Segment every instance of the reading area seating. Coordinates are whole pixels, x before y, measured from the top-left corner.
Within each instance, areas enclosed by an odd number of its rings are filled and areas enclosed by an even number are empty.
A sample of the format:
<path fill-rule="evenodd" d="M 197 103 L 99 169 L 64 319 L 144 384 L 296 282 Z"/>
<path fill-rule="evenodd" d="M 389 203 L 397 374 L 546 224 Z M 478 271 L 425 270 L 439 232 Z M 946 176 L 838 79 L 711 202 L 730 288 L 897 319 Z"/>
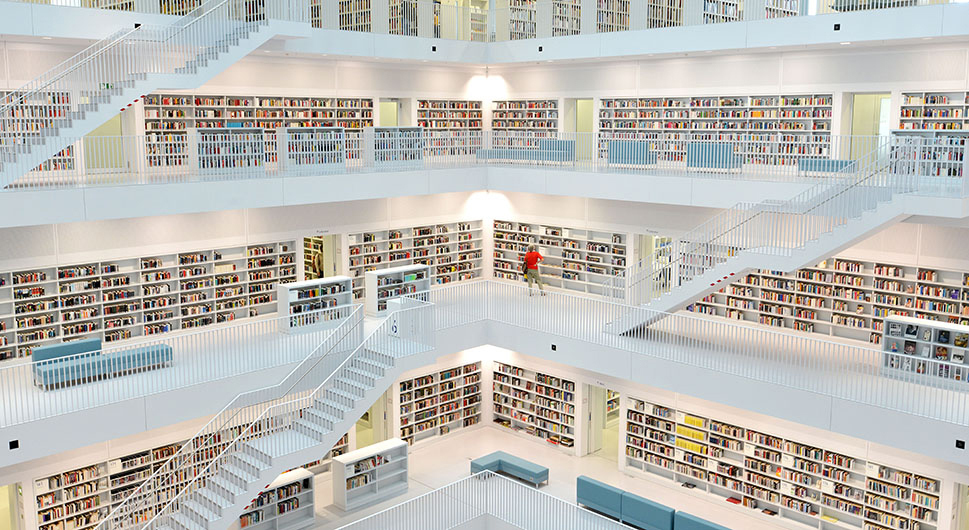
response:
<path fill-rule="evenodd" d="M 742 167 L 742 159 L 734 153 L 734 146 L 731 144 L 727 144 L 704 142 L 692 142 L 687 144 L 686 165 L 688 170 L 695 169 L 718 170 L 740 170 Z"/>
<path fill-rule="evenodd" d="M 94 338 L 45 346 L 34 349 L 32 353 L 32 370 L 34 378 L 34 384 L 47 390 L 72 384 L 121 375 L 139 370 L 158 368 L 172 361 L 172 347 L 164 344 L 156 344 L 106 352 L 101 351 L 101 340 Z"/>
<path fill-rule="evenodd" d="M 504 473 L 535 484 L 537 488 L 542 483 L 548 481 L 549 469 L 501 451 L 495 452 L 478 458 L 471 461 L 471 473 L 475 474 L 487 470 Z"/>
<path fill-rule="evenodd" d="M 837 173 L 849 167 L 854 162 L 849 160 L 803 158 L 798 160 L 798 173 L 803 176 L 814 173 Z"/>
<path fill-rule="evenodd" d="M 607 145 L 607 157 L 609 165 L 655 165 L 657 162 L 657 153 L 651 152 L 647 141 L 609 141 Z"/>
<path fill-rule="evenodd" d="M 645 530 L 673 530 L 675 510 L 639 496 L 614 487 L 586 476 L 577 477 L 576 493 L 577 503 L 581 505 L 629 524 Z M 722 526 L 701 527 L 707 530 L 721 530 Z"/>
<path fill-rule="evenodd" d="M 546 161 L 555 162 L 570 162 L 575 160 L 575 140 L 540 139 L 536 148 L 499 148 L 479 149 L 476 155 L 478 160 L 518 160 L 542 162 Z"/>

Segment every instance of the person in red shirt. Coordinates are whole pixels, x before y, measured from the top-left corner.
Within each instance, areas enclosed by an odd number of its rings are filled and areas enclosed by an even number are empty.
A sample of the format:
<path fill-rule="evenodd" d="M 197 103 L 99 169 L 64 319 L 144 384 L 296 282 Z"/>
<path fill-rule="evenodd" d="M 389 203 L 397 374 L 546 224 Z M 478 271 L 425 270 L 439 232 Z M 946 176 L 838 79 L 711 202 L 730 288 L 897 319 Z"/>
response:
<path fill-rule="evenodd" d="M 536 245 L 532 244 L 528 246 L 528 252 L 524 255 L 524 260 L 526 268 L 526 277 L 528 282 L 529 294 L 531 297 L 533 282 L 537 283 L 540 291 L 543 296 L 545 296 L 543 282 L 539 272 L 538 263 L 544 260 L 543 256 L 537 251 Z"/>

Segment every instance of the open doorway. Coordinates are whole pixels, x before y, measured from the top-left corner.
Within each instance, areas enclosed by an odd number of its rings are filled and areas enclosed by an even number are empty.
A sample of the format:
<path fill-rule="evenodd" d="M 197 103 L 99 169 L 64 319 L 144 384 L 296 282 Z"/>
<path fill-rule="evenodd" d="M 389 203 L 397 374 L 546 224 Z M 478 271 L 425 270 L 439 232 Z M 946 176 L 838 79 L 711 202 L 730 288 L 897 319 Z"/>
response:
<path fill-rule="evenodd" d="M 341 261 L 340 253 L 341 246 L 340 235 L 336 234 L 305 237 L 303 242 L 304 278 L 308 280 L 339 275 L 339 265 Z"/>
<path fill-rule="evenodd" d="M 379 126 L 384 127 L 395 127 L 399 125 L 399 103 L 395 100 L 380 100 L 379 105 Z"/>
<path fill-rule="evenodd" d="M 594 125 L 595 119 L 594 100 L 590 98 L 576 98 L 574 99 L 566 99 L 564 103 L 565 117 L 563 132 L 572 133 L 567 136 L 574 136 L 576 141 L 576 160 L 589 160 L 593 157 L 594 147 Z"/>
<path fill-rule="evenodd" d="M 969 528 L 969 486 L 961 484 L 957 484 L 955 513 L 956 517 L 956 524 L 953 528 L 961 528 L 959 529 Z"/>
<path fill-rule="evenodd" d="M 362 448 L 378 442 L 384 441 L 392 437 L 390 421 L 388 419 L 388 408 L 390 404 L 392 388 L 375 401 L 373 405 L 361 416 L 356 425 L 356 448 Z"/>
<path fill-rule="evenodd" d="M 11 485 L 0 486 L 0 528 L 14 530 L 19 530 L 23 528 L 23 517 L 21 509 L 22 503 L 22 489 L 20 483 L 10 484 Z"/>
<path fill-rule="evenodd" d="M 604 387 L 587 385 L 587 394 L 589 398 L 589 426 L 587 430 L 588 436 L 588 453 L 611 461 L 618 462 L 619 452 L 619 417 L 621 406 L 620 393 Z"/>
<path fill-rule="evenodd" d="M 849 93 L 850 107 L 846 121 L 849 126 L 848 133 L 853 137 L 862 137 L 853 140 L 850 149 L 851 159 L 856 160 L 872 152 L 874 144 L 871 137 L 880 136 L 886 136 L 890 134 L 891 115 L 891 95 L 887 93 Z"/>

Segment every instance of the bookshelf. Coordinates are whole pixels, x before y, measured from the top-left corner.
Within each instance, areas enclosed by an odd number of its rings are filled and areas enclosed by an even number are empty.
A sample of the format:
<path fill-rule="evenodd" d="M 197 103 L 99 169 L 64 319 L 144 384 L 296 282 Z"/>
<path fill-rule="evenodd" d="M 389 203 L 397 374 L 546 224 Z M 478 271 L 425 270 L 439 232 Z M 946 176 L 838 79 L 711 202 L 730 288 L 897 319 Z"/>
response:
<path fill-rule="evenodd" d="M 764 518 L 778 517 L 823 530 L 840 528 L 874 530 L 893 528 L 916 528 L 930 530 L 938 527 L 940 480 L 916 474 L 752 429 L 635 398 L 628 398 L 624 409 L 625 453 L 623 465 L 627 473 L 642 472 L 667 478 L 697 491 L 719 497 L 741 508 L 760 512 Z"/>
<path fill-rule="evenodd" d="M 494 220 L 493 274 L 497 278 L 512 280 L 524 280 L 520 267 L 529 244 L 536 244 L 545 260 L 539 266 L 544 282 L 554 287 L 596 294 L 603 294 L 603 284 L 625 269 L 629 252 L 628 234 L 581 229 L 550 225 Z"/>
<path fill-rule="evenodd" d="M 318 474 L 330 471 L 333 457 L 344 454 L 355 448 L 356 443 L 355 428 L 347 432 L 321 459 L 311 462 L 305 464 L 301 467 L 315 474 Z"/>
<path fill-rule="evenodd" d="M 329 320 L 338 321 L 349 316 L 353 304 L 352 295 L 352 279 L 346 276 L 334 276 L 321 279 L 314 279 L 277 285 L 277 313 L 281 315 L 289 314 L 295 316 L 287 321 L 281 321 L 280 325 L 286 331 L 314 324 L 322 320 Z M 307 318 L 304 313 L 316 312 L 326 309 L 335 310 L 342 307 L 346 310 L 330 311 Z"/>
<path fill-rule="evenodd" d="M 267 158 L 266 140 L 264 136 L 264 130 L 260 128 L 245 128 L 241 127 L 223 128 L 187 129 L 187 136 L 189 163 L 190 168 L 199 170 L 201 175 L 222 174 L 229 174 L 242 169 L 264 171 Z"/>
<path fill-rule="evenodd" d="M 904 129 L 892 131 L 893 141 L 892 170 L 897 173 L 923 177 L 962 177 L 966 172 L 965 145 L 969 135 L 969 130 Z M 923 185 L 928 183 L 922 180 Z"/>
<path fill-rule="evenodd" d="M 411 445 L 418 441 L 446 435 L 457 430 L 480 424 L 482 401 L 481 361 L 427 373 L 398 382 L 398 420 L 399 438 Z"/>
<path fill-rule="evenodd" d="M 492 121 L 492 130 L 497 133 L 495 141 L 496 145 L 536 145 L 534 141 L 513 138 L 518 135 L 529 135 L 553 137 L 557 134 L 559 114 L 558 109 L 558 101 L 553 99 L 544 100 L 519 100 L 497 101 L 493 102 Z"/>
<path fill-rule="evenodd" d="M 834 97 L 830 94 L 804 94 L 796 95 L 676 97 L 636 98 L 606 98 L 601 100 L 599 114 L 600 158 L 607 158 L 608 140 L 612 138 L 651 139 L 651 149 L 657 152 L 661 160 L 682 161 L 685 155 L 685 142 L 692 140 L 723 140 L 741 142 L 741 153 L 745 164 L 793 165 L 802 156 L 831 156 L 830 136 Z"/>
<path fill-rule="evenodd" d="M 496 424 L 526 435 L 544 440 L 571 453 L 574 452 L 574 445 L 576 424 L 575 403 L 575 382 L 554 376 L 529 370 L 501 362 L 495 362 L 493 374 L 493 420 Z"/>
<path fill-rule="evenodd" d="M 538 30 L 537 23 L 538 19 L 537 0 L 502 0 L 498 7 L 497 12 L 507 16 L 507 22 L 508 40 L 514 40 L 533 39 L 538 36 Z"/>
<path fill-rule="evenodd" d="M 379 270 L 365 272 L 365 283 L 367 295 L 365 299 L 365 310 L 368 316 L 379 316 L 384 314 L 388 308 L 387 301 L 418 293 L 423 293 L 430 290 L 430 267 L 421 263 L 414 265 L 406 265 Z"/>
<path fill-rule="evenodd" d="M 552 37 L 578 35 L 581 33 L 581 4 L 580 0 L 552 0 L 551 7 L 551 24 L 552 22 L 551 33 Z M 629 1 L 627 0 L 612 0 L 615 1 Z"/>
<path fill-rule="evenodd" d="M 743 0 L 703 0 L 703 24 L 714 24 L 728 22 L 735 22 L 743 20 Z"/>
<path fill-rule="evenodd" d="M 427 144 L 425 150 L 428 155 L 434 156 L 464 154 L 473 154 L 481 144 L 480 135 L 483 126 L 481 101 L 457 100 L 431 100 L 423 99 L 418 101 L 417 124 L 426 131 Z"/>
<path fill-rule="evenodd" d="M 22 108 L 17 111 L 17 119 L 15 124 L 7 126 L 0 133 L 0 145 L 12 145 L 22 143 L 33 137 L 42 136 L 53 120 L 66 119 L 71 109 L 71 100 L 69 92 L 40 92 L 31 94 L 21 101 L 11 99 L 10 104 L 15 103 Z M 77 163 L 73 146 L 69 146 L 35 168 L 41 171 L 74 171 Z M 0 95 L 5 101 L 9 98 L 16 98 L 19 93 L 15 91 L 8 91 L 0 90 Z M 46 110 L 42 113 L 38 112 L 42 105 Z"/>
<path fill-rule="evenodd" d="M 795 16 L 800 16 L 806 12 L 807 4 L 801 0 L 765 0 L 764 11 L 765 18 L 769 19 L 780 18 Z"/>
<path fill-rule="evenodd" d="M 898 316 L 911 317 L 934 321 L 969 325 L 969 272 L 907 265 L 880 261 L 858 260 L 834 257 L 815 265 L 791 272 L 756 270 L 687 307 L 689 311 L 772 326 L 880 344 L 885 318 Z"/>
<path fill-rule="evenodd" d="M 597 32 L 602 33 L 620 31 L 626 31 L 631 29 L 630 18 L 630 8 L 631 0 L 599 0 L 597 6 Z"/>
<path fill-rule="evenodd" d="M 364 281 L 365 273 L 402 265 L 421 264 L 431 266 L 431 285 L 437 285 L 480 278 L 483 273 L 483 239 L 481 221 L 461 221 L 450 223 L 443 223 L 356 233 L 348 235 L 348 274 L 353 280 L 354 301 L 363 299 L 367 291 Z"/>
<path fill-rule="evenodd" d="M 344 129 L 337 127 L 284 127 L 276 130 L 275 138 L 276 144 L 274 152 L 278 155 L 284 153 L 286 154 L 277 160 L 277 167 L 281 172 L 294 171 L 302 171 L 306 172 L 317 171 L 325 172 L 329 171 L 342 170 L 345 163 L 345 154 L 346 134 Z"/>
<path fill-rule="evenodd" d="M 231 128 L 255 128 L 273 131 L 284 128 L 343 128 L 348 137 L 356 137 L 362 129 L 373 126 L 373 100 L 369 98 L 206 95 L 154 93 L 143 98 L 146 139 L 146 158 L 148 167 L 187 166 L 189 154 L 187 134 L 188 129 Z M 273 134 L 267 134 L 267 141 L 274 142 Z"/>
<path fill-rule="evenodd" d="M 898 316 L 885 318 L 882 339 L 882 349 L 886 354 L 883 369 L 885 373 L 910 377 L 914 374 L 921 374 L 929 378 L 938 378 L 965 382 L 969 377 L 969 368 L 966 364 L 966 354 L 969 347 L 969 325 L 964 325 Z M 931 363 L 926 360 L 937 361 Z"/>
<path fill-rule="evenodd" d="M 372 32 L 371 4 L 370 0 L 338 0 L 339 21 L 339 25 L 338 29 L 348 31 Z"/>
<path fill-rule="evenodd" d="M 423 129 L 419 127 L 373 127 L 365 130 L 364 159 L 372 162 L 377 166 L 386 165 L 401 166 L 420 165 L 423 159 Z"/>
<path fill-rule="evenodd" d="M 606 401 L 607 421 L 613 421 L 618 419 L 621 407 L 620 393 L 607 388 L 606 393 Z"/>
<path fill-rule="evenodd" d="M 333 501 L 336 506 L 345 511 L 352 511 L 404 493 L 408 488 L 408 444 L 400 439 L 390 439 L 333 458 L 332 472 L 333 490 Z"/>
<path fill-rule="evenodd" d="M 105 344 L 183 329 L 195 328 L 275 312 L 276 283 L 295 281 L 297 251 L 294 240 L 213 249 L 209 249 L 0 272 L 0 359 L 26 356 L 37 346 L 81 338 L 101 338 Z"/>
<path fill-rule="evenodd" d="M 417 0 L 389 0 L 389 33 L 393 35 L 414 36 L 418 36 L 418 4 Z"/>
<path fill-rule="evenodd" d="M 202 2 L 202 0 L 159 0 L 160 10 L 161 14 L 172 15 L 184 15 L 190 12 L 199 6 Z"/>
<path fill-rule="evenodd" d="M 899 128 L 905 130 L 921 130 L 954 131 L 969 129 L 969 92 L 963 91 L 950 91 L 948 92 L 903 92 L 901 104 L 899 110 Z"/>
<path fill-rule="evenodd" d="M 239 524 L 241 528 L 256 530 L 295 530 L 313 525 L 315 521 L 314 508 L 314 474 L 303 468 L 298 468 L 282 474 L 272 482 L 245 508 L 245 512 L 239 518 Z"/>
<path fill-rule="evenodd" d="M 684 0 L 647 0 L 646 5 L 646 29 L 673 27 L 678 27 L 683 25 L 684 17 Z"/>
<path fill-rule="evenodd" d="M 469 8 L 470 14 L 470 27 L 471 41 L 476 42 L 488 42 L 488 13 L 489 9 L 487 0 L 472 0 Z"/>

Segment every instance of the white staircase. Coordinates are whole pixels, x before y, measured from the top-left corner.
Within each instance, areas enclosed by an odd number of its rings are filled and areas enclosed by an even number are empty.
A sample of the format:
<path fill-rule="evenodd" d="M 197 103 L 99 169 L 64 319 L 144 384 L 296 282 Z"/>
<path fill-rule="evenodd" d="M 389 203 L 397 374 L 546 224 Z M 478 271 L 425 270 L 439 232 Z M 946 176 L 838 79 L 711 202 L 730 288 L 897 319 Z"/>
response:
<path fill-rule="evenodd" d="M 608 296 L 628 304 L 643 305 L 654 312 L 631 314 L 610 323 L 606 331 L 621 334 L 640 328 L 666 316 L 725 286 L 749 269 L 758 268 L 789 271 L 818 262 L 905 217 L 904 203 L 907 196 L 918 191 L 924 179 L 910 171 L 912 157 L 931 150 L 924 145 L 912 146 L 892 138 L 885 138 L 885 145 L 788 201 L 739 204 L 719 214 L 669 245 L 637 263 L 606 284 Z"/>
<path fill-rule="evenodd" d="M 99 524 L 98 529 L 214 530 L 228 528 L 244 511 L 246 506 L 281 473 L 317 459 L 334 445 L 408 367 L 408 357 L 434 349 L 433 305 L 407 300 L 412 307 L 391 313 L 366 339 L 362 339 L 363 323 L 358 309 L 328 341 L 278 385 L 240 395 Z M 200 450 L 216 446 L 219 454 L 210 461 L 199 459 Z"/>
<path fill-rule="evenodd" d="M 0 188 L 16 187 L 18 179 L 90 132 L 146 94 L 161 89 L 196 88 L 269 40 L 275 33 L 271 19 L 276 11 L 289 12 L 275 8 L 274 3 L 236 0 L 209 0 L 168 26 L 138 26 L 120 31 L 96 43 L 0 100 Z"/>

